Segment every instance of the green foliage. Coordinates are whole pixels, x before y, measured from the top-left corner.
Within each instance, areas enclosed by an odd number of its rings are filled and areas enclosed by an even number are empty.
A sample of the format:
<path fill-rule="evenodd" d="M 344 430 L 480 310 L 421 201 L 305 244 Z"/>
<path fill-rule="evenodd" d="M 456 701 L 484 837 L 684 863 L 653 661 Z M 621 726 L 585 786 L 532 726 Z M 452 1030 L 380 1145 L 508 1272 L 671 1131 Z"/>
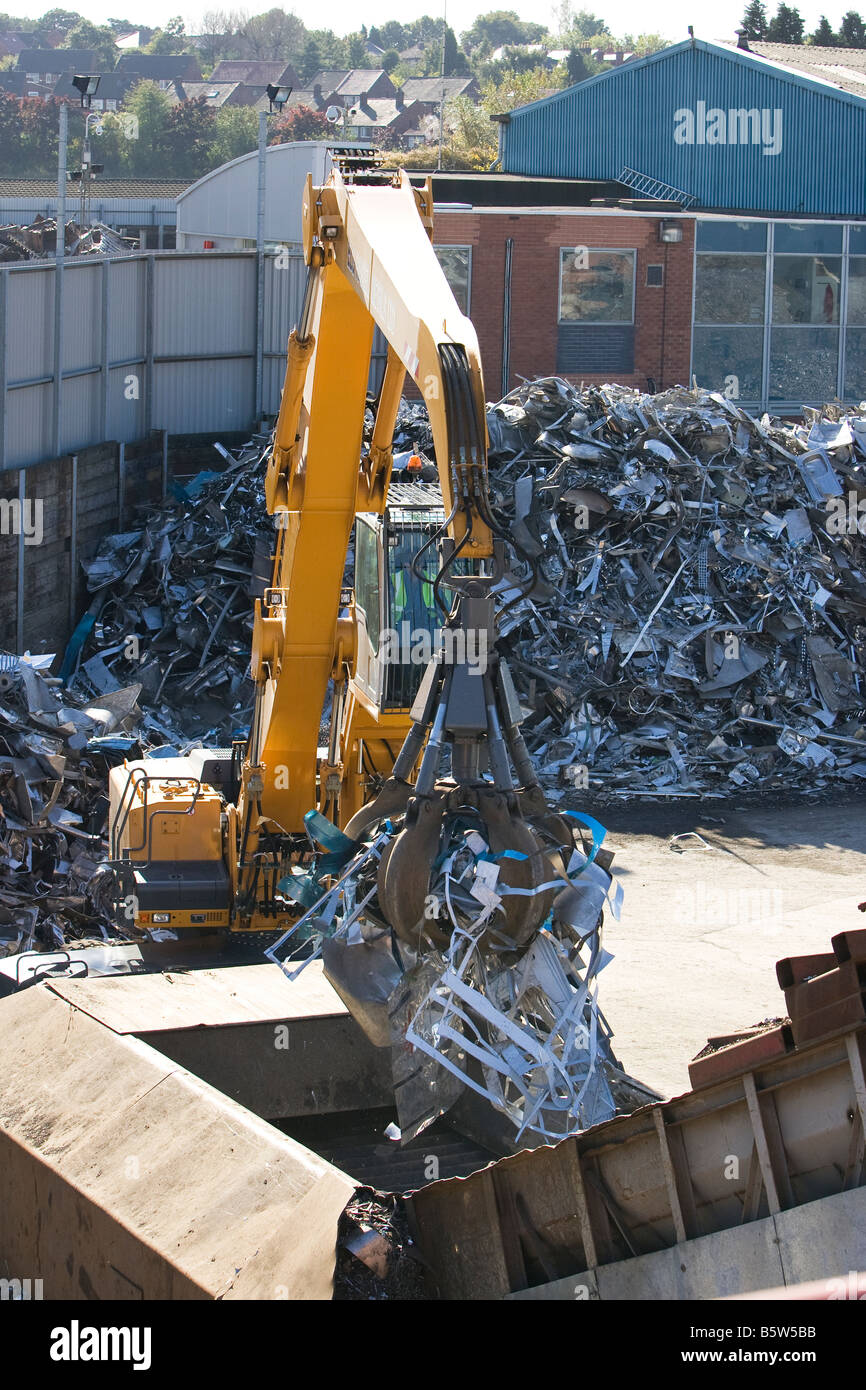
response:
<path fill-rule="evenodd" d="M 768 22 L 765 7 L 762 0 L 750 0 L 742 19 L 740 27 L 748 40 L 759 41 L 767 38 Z"/>
<path fill-rule="evenodd" d="M 398 66 L 400 61 L 398 51 L 392 48 L 387 50 L 384 54 L 381 60 L 381 64 L 385 71 L 391 74 Z"/>
<path fill-rule="evenodd" d="M 314 76 L 323 66 L 321 52 L 318 43 L 311 35 L 306 41 L 297 66 L 299 75 L 304 83 L 310 82 Z"/>
<path fill-rule="evenodd" d="M 208 161 L 212 167 L 217 167 L 256 149 L 258 140 L 258 114 L 253 108 L 236 106 L 223 106 L 214 113 L 213 131 L 214 135 Z"/>
<path fill-rule="evenodd" d="M 60 8 L 53 8 L 42 15 L 38 21 L 38 28 L 48 31 L 56 30 L 65 34 L 76 25 L 81 17 L 75 12 Z M 20 27 L 20 22 L 16 22 L 15 28 Z"/>
<path fill-rule="evenodd" d="M 182 53 L 188 42 L 182 18 L 177 16 L 167 22 L 166 26 L 162 29 L 158 29 L 144 51 L 149 54 L 160 55 L 170 55 Z"/>
<path fill-rule="evenodd" d="M 799 44 L 803 42 L 804 23 L 798 11 L 780 2 L 775 17 L 768 23 L 766 36 L 768 41 L 782 43 Z"/>
<path fill-rule="evenodd" d="M 829 47 L 837 46 L 838 41 L 833 29 L 826 17 L 822 15 L 816 29 L 810 37 L 811 43 L 817 46 Z"/>
<path fill-rule="evenodd" d="M 546 33 L 545 25 L 522 21 L 515 11 L 498 10 L 489 12 L 478 17 L 468 31 L 462 35 L 464 49 L 472 56 L 485 57 L 503 45 L 520 45 L 538 42 Z"/>
<path fill-rule="evenodd" d="M 841 21 L 838 41 L 842 46 L 860 49 L 866 47 L 866 27 L 862 18 L 859 14 L 853 11 L 848 11 Z"/>

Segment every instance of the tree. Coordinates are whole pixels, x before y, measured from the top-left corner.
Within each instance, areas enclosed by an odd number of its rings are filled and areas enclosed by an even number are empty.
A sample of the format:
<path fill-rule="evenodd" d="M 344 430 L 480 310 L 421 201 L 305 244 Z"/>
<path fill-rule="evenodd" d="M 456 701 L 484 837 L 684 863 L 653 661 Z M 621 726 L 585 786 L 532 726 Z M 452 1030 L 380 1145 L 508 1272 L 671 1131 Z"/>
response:
<path fill-rule="evenodd" d="M 817 46 L 828 47 L 837 46 L 837 39 L 832 27 L 826 17 L 822 15 L 819 23 L 816 29 L 810 37 L 811 43 Z"/>
<path fill-rule="evenodd" d="M 398 65 L 400 60 L 398 51 L 393 48 L 386 50 L 381 60 L 381 65 L 387 73 L 391 73 Z"/>
<path fill-rule="evenodd" d="M 161 141 L 172 176 L 194 179 L 204 169 L 208 168 L 212 154 L 215 111 L 207 105 L 206 97 L 202 96 L 193 100 L 187 100 L 170 107 L 163 131 Z"/>
<path fill-rule="evenodd" d="M 11 175 L 21 173 L 23 166 L 23 159 L 21 145 L 22 136 L 19 99 L 7 92 L 0 90 L 0 147 L 3 151 L 3 161 L 4 171 Z"/>
<path fill-rule="evenodd" d="M 381 46 L 401 51 L 409 46 L 408 36 L 404 27 L 399 21 L 391 20 L 370 31 L 370 39 Z"/>
<path fill-rule="evenodd" d="M 462 43 L 467 52 L 474 56 L 485 57 L 498 48 L 507 45 L 517 45 L 534 43 L 540 40 L 546 32 L 545 26 L 535 23 L 522 21 L 514 11 L 497 10 L 479 16 L 469 30 L 462 35 Z"/>
<path fill-rule="evenodd" d="M 772 42 L 795 44 L 803 44 L 804 25 L 802 18 L 797 10 L 781 2 L 776 14 L 767 27 L 767 39 Z"/>
<path fill-rule="evenodd" d="M 859 49 L 866 47 L 866 26 L 861 16 L 852 10 L 845 14 L 840 24 L 839 41 L 842 46 Z"/>
<path fill-rule="evenodd" d="M 149 54 L 162 55 L 182 54 L 188 42 L 182 17 L 177 16 L 169 20 L 163 29 L 158 29 L 144 51 Z"/>
<path fill-rule="evenodd" d="M 209 157 L 213 167 L 217 167 L 256 149 L 258 134 L 258 114 L 252 107 L 230 106 L 223 106 L 214 113 L 214 137 Z"/>
<path fill-rule="evenodd" d="M 269 144 L 278 144 L 302 140 L 319 140 L 328 136 L 333 131 L 323 112 L 304 106 L 298 106 L 284 113 L 272 123 Z"/>
<path fill-rule="evenodd" d="M 359 68 L 364 66 L 367 54 L 367 39 L 360 33 L 354 33 L 347 36 L 345 41 L 347 62 L 351 68 Z"/>
<path fill-rule="evenodd" d="M 304 83 L 309 83 L 322 68 L 322 56 L 316 40 L 310 35 L 305 43 L 298 66 L 299 75 Z"/>
<path fill-rule="evenodd" d="M 606 22 L 590 12 L 583 10 L 574 16 L 571 28 L 571 32 L 586 40 L 603 33 L 607 32 Z"/>
<path fill-rule="evenodd" d="M 742 19 L 740 27 L 747 40 L 758 41 L 767 39 L 768 23 L 765 7 L 761 0 L 750 0 Z"/>
<path fill-rule="evenodd" d="M 58 125 L 57 106 L 54 101 L 28 97 L 21 99 L 19 106 L 19 117 L 21 128 L 21 150 L 26 171 L 49 173 L 56 167 L 58 143 Z"/>
<path fill-rule="evenodd" d="M 171 107 L 170 99 L 155 82 L 139 81 L 129 92 L 124 102 L 124 109 L 136 115 L 139 125 L 138 140 L 130 141 L 129 159 L 130 171 L 139 176 L 151 173 L 165 173 L 164 160 L 164 135 Z"/>
<path fill-rule="evenodd" d="M 288 14 L 280 8 L 272 8 L 265 13 L 251 17 L 243 17 L 236 31 L 239 42 L 244 51 L 242 56 L 265 60 L 285 57 L 299 48 L 304 36 L 304 26 L 294 14 Z"/>
<path fill-rule="evenodd" d="M 46 12 L 38 21 L 39 28 L 48 31 L 55 30 L 65 34 L 79 22 L 81 16 L 75 12 L 59 8 L 55 8 Z M 15 27 L 19 27 L 17 21 Z"/>
<path fill-rule="evenodd" d="M 566 62 L 568 81 L 570 85 L 576 85 L 591 75 L 584 57 L 578 50 L 573 48 L 569 50 Z"/>
<path fill-rule="evenodd" d="M 67 31 L 62 47 L 92 49 L 97 53 L 99 61 L 105 70 L 111 71 L 115 66 L 117 53 L 115 43 L 115 37 L 111 30 L 106 27 L 98 27 L 86 19 L 78 18 L 76 24 Z"/>

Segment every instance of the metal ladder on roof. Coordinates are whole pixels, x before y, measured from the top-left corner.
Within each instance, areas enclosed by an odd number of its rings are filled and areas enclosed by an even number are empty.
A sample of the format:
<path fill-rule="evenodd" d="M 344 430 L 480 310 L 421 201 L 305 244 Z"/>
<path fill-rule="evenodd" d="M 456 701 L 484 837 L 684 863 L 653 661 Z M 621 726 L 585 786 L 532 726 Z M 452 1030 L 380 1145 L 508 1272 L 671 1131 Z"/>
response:
<path fill-rule="evenodd" d="M 697 196 L 686 192 L 657 179 L 623 165 L 617 180 L 642 196 L 652 199 L 677 201 L 684 207 L 692 206 L 698 201 Z"/>

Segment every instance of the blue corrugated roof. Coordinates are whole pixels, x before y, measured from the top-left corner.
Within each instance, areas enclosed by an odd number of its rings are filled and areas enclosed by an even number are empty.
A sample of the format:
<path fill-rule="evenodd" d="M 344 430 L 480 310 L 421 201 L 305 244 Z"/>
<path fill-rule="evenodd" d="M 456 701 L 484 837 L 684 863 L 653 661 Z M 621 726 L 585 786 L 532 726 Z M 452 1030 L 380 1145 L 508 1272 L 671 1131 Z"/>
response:
<path fill-rule="evenodd" d="M 503 169 L 509 173 L 553 177 L 615 179 L 627 167 L 694 196 L 700 207 L 820 215 L 866 216 L 866 99 L 747 52 L 696 40 L 682 43 L 609 71 L 512 112 L 503 132 Z M 768 112 L 757 143 L 752 143 L 752 123 L 737 123 L 738 134 L 745 132 L 749 143 L 702 143 L 700 133 L 718 136 L 729 111 Z M 686 110 L 695 120 L 694 143 L 676 143 L 675 129 L 688 136 Z M 781 137 L 778 153 L 764 153 L 764 143 L 772 150 L 777 131 Z M 724 112 L 724 122 L 709 115 L 712 111 Z"/>

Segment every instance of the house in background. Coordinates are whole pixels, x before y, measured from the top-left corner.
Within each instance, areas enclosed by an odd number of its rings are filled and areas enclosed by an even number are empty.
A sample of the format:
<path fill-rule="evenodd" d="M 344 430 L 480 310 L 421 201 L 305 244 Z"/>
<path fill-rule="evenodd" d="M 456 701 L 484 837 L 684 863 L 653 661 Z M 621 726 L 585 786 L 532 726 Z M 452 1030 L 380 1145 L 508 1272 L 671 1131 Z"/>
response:
<path fill-rule="evenodd" d="M 137 53 L 122 55 L 118 60 L 116 72 L 134 73 L 139 80 L 154 81 L 163 91 L 169 91 L 175 81 L 202 81 L 202 73 L 197 59 L 190 54 L 170 55 L 152 55 Z M 88 71 L 88 68 L 75 67 L 74 72 Z"/>

